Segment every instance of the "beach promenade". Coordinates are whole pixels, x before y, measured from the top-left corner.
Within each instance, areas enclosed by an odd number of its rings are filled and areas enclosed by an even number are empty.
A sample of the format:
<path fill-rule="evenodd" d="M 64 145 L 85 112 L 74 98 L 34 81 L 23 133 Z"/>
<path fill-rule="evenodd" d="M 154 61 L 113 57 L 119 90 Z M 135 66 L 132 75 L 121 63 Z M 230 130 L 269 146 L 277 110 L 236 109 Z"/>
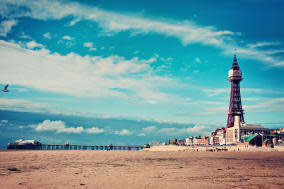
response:
<path fill-rule="evenodd" d="M 0 151 L 0 177 L 1 189 L 34 188 L 104 188 L 158 188 L 165 189 L 180 188 L 253 188 L 284 188 L 284 152 L 280 152 L 276 151 L 272 152 L 235 152 L 231 151 L 219 152 L 211 152 L 180 150 L 182 151 L 149 151 L 145 150 L 139 151 L 59 151 Z"/>

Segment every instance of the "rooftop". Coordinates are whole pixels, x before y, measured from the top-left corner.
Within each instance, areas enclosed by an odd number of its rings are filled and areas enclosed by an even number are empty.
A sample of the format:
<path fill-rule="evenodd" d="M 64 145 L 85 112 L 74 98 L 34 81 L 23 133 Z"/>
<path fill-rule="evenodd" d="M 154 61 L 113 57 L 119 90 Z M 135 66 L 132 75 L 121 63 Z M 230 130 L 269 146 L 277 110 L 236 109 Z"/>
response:
<path fill-rule="evenodd" d="M 242 137 L 245 142 L 249 142 L 257 136 L 259 135 L 257 134 L 254 134 L 245 136 Z"/>
<path fill-rule="evenodd" d="M 257 124 L 253 124 L 241 123 L 241 128 L 244 129 L 267 129 L 262 126 Z"/>

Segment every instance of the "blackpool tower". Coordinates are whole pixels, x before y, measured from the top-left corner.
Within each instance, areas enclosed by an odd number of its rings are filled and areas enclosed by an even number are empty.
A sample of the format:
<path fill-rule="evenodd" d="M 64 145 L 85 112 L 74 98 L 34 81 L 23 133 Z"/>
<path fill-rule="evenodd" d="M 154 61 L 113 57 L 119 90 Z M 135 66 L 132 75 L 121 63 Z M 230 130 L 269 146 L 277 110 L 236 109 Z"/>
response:
<path fill-rule="evenodd" d="M 234 125 L 234 120 L 235 116 L 239 116 L 240 120 L 240 122 L 244 122 L 243 110 L 242 107 L 240 89 L 240 82 L 242 79 L 242 73 L 239 67 L 236 56 L 235 54 L 232 66 L 230 70 L 229 69 L 228 79 L 231 84 L 230 100 L 228 116 L 227 123 L 227 128 L 233 127 Z"/>

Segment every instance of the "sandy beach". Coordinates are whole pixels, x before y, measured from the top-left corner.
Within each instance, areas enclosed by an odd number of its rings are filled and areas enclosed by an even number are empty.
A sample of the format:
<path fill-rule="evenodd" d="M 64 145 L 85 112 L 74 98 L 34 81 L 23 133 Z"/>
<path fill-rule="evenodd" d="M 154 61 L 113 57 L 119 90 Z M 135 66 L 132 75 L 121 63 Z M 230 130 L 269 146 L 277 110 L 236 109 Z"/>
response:
<path fill-rule="evenodd" d="M 284 188 L 284 152 L 217 152 L 161 151 L 76 151 L 0 151 L 0 181 L 2 189 L 29 188 L 133 188 L 241 188 Z"/>

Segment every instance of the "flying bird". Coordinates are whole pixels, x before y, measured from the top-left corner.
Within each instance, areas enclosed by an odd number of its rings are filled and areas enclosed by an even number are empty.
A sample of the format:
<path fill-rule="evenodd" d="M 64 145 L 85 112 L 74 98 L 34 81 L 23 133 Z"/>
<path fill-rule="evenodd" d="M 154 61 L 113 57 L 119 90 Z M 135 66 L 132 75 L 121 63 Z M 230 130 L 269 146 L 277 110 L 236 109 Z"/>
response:
<path fill-rule="evenodd" d="M 8 92 L 7 87 L 8 89 L 8 83 L 7 86 L 6 84 L 2 90 L 4 92 Z"/>

